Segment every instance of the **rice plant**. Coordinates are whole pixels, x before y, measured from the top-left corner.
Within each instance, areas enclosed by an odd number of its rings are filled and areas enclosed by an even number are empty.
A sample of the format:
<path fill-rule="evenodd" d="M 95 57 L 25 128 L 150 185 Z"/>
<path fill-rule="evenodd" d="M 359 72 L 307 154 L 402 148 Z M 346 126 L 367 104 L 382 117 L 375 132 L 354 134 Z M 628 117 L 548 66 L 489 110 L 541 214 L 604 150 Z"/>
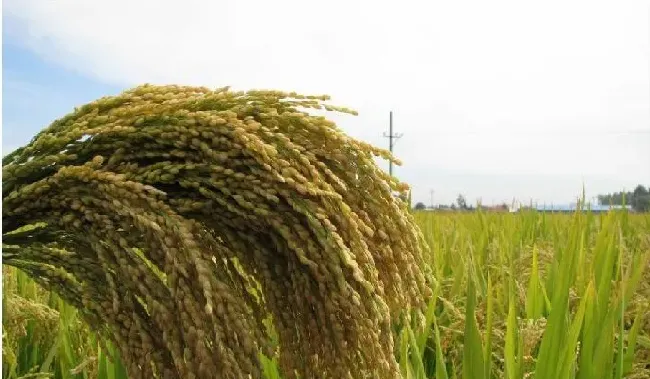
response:
<path fill-rule="evenodd" d="M 398 373 L 391 322 L 411 308 L 418 319 L 431 293 L 423 239 L 405 205 L 395 194 L 404 196 L 409 186 L 384 173 L 373 159 L 378 156 L 400 163 L 388 152 L 347 136 L 332 122 L 308 110 L 355 112 L 327 104 L 328 97 L 269 91 L 234 92 L 224 88 L 143 85 L 84 105 L 40 131 L 30 143 L 3 158 L 3 263 L 16 267 L 67 301 L 102 340 L 114 343 L 131 378 L 217 378 L 262 377 L 263 370 L 258 353 L 277 358 L 284 376 L 303 377 L 317 373 L 319 377 L 396 377 Z M 281 342 L 272 347 L 268 322 Z"/>
<path fill-rule="evenodd" d="M 650 378 L 650 233 L 650 215 L 621 213 L 595 214 L 584 212 L 571 215 L 530 212 L 517 214 L 450 214 L 416 213 L 415 217 L 430 247 L 429 259 L 435 274 L 434 295 L 428 305 L 423 322 L 395 325 L 396 342 L 395 353 L 403 378 Z M 53 301 L 56 296 L 42 290 L 19 271 L 5 267 L 3 302 L 13 301 L 12 306 L 5 306 L 3 342 L 3 378 L 17 378 L 34 368 L 59 378 L 125 378 L 126 374 L 119 365 L 119 357 L 108 360 L 100 345 L 75 313 L 65 313 L 65 303 Z M 276 359 L 261 356 L 265 378 L 281 378 Z M 68 345 L 50 352 L 57 340 Z M 69 370 L 77 367 L 80 374 L 72 375 Z"/>
<path fill-rule="evenodd" d="M 308 109 L 355 113 L 326 103 L 328 97 L 269 91 L 232 92 L 228 89 L 145 85 L 84 105 L 44 129 L 30 143 L 3 158 L 3 263 L 14 268 L 3 268 L 3 377 L 30 377 L 131 378 L 237 378 L 241 377 L 388 378 L 643 378 L 649 376 L 649 216 L 615 212 L 600 215 L 585 210 L 568 215 L 527 212 L 503 215 L 486 213 L 458 214 L 409 213 L 403 200 L 409 197 L 408 186 L 382 171 L 373 159 L 378 156 L 399 163 L 390 153 L 346 136 L 334 123 Z"/>
<path fill-rule="evenodd" d="M 586 211 L 568 215 L 527 212 L 516 214 L 488 214 L 480 212 L 473 214 L 438 215 L 424 212 L 415 216 L 431 248 L 430 263 L 438 280 L 435 291 L 438 296 L 431 308 L 430 325 L 411 325 L 417 338 L 428 340 L 425 348 L 413 346 L 411 353 L 417 354 L 422 363 L 412 366 L 413 359 L 399 361 L 411 378 L 549 378 L 650 378 L 650 320 L 648 316 L 650 293 L 650 227 L 650 216 L 615 212 L 596 214 Z"/>

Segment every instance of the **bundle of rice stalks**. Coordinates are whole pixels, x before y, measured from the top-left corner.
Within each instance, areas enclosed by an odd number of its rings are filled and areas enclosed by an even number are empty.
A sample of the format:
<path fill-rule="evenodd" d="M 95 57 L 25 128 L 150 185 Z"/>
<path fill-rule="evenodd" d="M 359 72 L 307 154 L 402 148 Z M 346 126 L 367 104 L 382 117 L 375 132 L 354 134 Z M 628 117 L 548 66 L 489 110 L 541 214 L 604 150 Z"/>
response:
<path fill-rule="evenodd" d="M 90 326 L 117 346 L 131 378 L 193 378 L 261 376 L 259 352 L 272 355 L 264 321 L 270 314 L 279 337 L 281 366 L 286 376 L 317 377 L 399 377 L 390 323 L 407 308 L 422 309 L 430 293 L 423 253 L 423 238 L 403 203 L 392 194 L 406 192 L 408 187 L 381 171 L 373 161 L 377 155 L 399 163 L 387 152 L 346 136 L 333 122 L 307 112 L 310 108 L 353 113 L 324 103 L 328 98 L 269 91 L 232 92 L 227 88 L 215 90 L 194 87 L 145 85 L 83 106 L 43 130 L 31 142 L 3 159 L 3 262 L 19 268 L 78 308 Z"/>

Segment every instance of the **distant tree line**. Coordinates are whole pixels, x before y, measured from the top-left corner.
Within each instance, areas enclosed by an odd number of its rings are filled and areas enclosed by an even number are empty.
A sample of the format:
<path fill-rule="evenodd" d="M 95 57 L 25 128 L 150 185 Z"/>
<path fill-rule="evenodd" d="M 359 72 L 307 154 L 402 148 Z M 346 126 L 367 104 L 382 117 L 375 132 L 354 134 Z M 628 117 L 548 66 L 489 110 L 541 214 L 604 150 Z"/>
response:
<path fill-rule="evenodd" d="M 465 198 L 463 194 L 459 194 L 456 200 L 456 203 L 452 203 L 449 209 L 455 210 L 459 209 L 460 210 L 473 210 L 474 208 L 472 205 L 468 206 Z M 423 210 L 427 208 L 427 207 L 424 203 L 420 202 L 417 202 L 414 208 L 417 210 Z"/>
<path fill-rule="evenodd" d="M 642 185 L 638 185 L 633 191 L 627 192 L 617 192 L 609 194 L 602 194 L 597 196 L 600 205 L 628 205 L 632 207 L 632 209 L 638 212 L 650 212 L 650 187 L 646 187 Z M 459 194 L 455 202 L 447 209 L 458 210 L 474 210 L 474 206 L 468 205 L 464 195 Z M 414 208 L 417 210 L 423 210 L 428 207 L 422 202 L 418 202 Z M 507 210 L 508 206 L 504 204 L 499 206 Z"/>
<path fill-rule="evenodd" d="M 456 199 L 456 202 L 448 206 L 444 205 L 439 205 L 435 207 L 436 209 L 445 210 L 473 211 L 478 209 L 472 205 L 467 203 L 466 197 L 462 194 L 459 194 Z M 483 206 L 481 208 L 483 209 L 505 211 L 508 211 L 509 208 L 507 204 L 504 203 L 499 205 L 487 207 Z M 428 207 L 422 202 L 417 202 L 414 207 L 415 210 L 424 210 L 428 208 L 434 207 L 432 204 Z"/>
<path fill-rule="evenodd" d="M 632 192 L 617 192 L 609 194 L 598 195 L 598 200 L 601 205 L 623 205 L 623 204 L 632 206 L 633 209 L 638 212 L 650 212 L 650 187 L 645 187 L 642 185 L 638 185 Z"/>

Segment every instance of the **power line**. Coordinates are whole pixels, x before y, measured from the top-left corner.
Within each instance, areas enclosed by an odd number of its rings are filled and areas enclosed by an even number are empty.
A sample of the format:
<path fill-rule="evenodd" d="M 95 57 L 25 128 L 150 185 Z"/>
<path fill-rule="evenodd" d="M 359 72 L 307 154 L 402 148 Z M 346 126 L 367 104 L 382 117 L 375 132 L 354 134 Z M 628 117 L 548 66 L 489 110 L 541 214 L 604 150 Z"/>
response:
<path fill-rule="evenodd" d="M 396 140 L 402 137 L 403 135 L 402 133 L 396 134 L 393 133 L 393 113 L 394 112 L 390 111 L 389 120 L 389 134 L 384 133 L 383 136 L 389 138 L 389 150 L 392 155 L 394 145 Z M 393 176 L 392 175 L 393 167 L 393 162 L 389 160 L 389 175 Z"/>

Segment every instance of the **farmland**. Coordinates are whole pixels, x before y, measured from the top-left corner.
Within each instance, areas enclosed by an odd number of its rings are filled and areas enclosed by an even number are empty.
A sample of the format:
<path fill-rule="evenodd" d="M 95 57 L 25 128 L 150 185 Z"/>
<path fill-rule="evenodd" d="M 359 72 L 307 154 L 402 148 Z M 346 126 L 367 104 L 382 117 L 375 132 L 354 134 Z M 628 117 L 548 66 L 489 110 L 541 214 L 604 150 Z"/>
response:
<path fill-rule="evenodd" d="M 433 272 L 433 298 L 419 322 L 395 323 L 395 355 L 404 378 L 620 378 L 650 378 L 650 215 L 613 212 L 598 215 L 584 212 L 566 215 L 531 212 L 513 214 L 467 213 L 437 214 L 417 211 L 414 216 L 428 246 L 425 255 Z M 126 374 L 112 346 L 97 339 L 79 317 L 76 310 L 51 293 L 45 291 L 15 268 L 3 267 L 3 378 L 17 378 L 42 371 L 44 377 L 67 378 L 124 378 Z M 266 377 L 278 377 L 275 360 L 263 357 Z"/>

